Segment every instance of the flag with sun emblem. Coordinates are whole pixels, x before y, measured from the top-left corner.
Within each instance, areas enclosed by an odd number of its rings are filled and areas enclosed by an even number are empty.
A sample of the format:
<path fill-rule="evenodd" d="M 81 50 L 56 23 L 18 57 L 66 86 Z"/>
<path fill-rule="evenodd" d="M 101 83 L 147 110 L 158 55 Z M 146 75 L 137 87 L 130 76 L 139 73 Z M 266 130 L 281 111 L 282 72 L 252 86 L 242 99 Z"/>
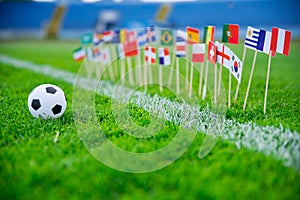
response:
<path fill-rule="evenodd" d="M 173 35 L 173 31 L 172 30 L 168 30 L 164 29 L 166 30 L 161 30 L 161 45 L 164 46 L 172 46 L 174 43 Z"/>
<path fill-rule="evenodd" d="M 238 57 L 232 52 L 231 60 L 231 64 L 230 71 L 232 75 L 236 78 L 239 83 L 241 82 L 241 75 L 242 67 L 242 63 Z"/>

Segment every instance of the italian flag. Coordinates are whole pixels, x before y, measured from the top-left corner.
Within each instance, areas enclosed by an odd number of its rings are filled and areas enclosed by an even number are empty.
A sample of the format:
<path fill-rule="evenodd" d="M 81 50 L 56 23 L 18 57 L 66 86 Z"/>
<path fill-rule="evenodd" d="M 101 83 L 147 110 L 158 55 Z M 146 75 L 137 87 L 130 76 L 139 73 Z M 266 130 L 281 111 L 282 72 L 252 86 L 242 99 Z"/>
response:
<path fill-rule="evenodd" d="M 234 44 L 238 44 L 239 36 L 239 25 L 235 24 L 224 24 L 223 27 L 223 31 L 222 42 L 227 43 Z"/>
<path fill-rule="evenodd" d="M 73 51 L 73 57 L 75 61 L 80 61 L 84 59 L 85 57 L 85 53 L 84 49 L 83 49 L 80 47 L 76 49 Z"/>

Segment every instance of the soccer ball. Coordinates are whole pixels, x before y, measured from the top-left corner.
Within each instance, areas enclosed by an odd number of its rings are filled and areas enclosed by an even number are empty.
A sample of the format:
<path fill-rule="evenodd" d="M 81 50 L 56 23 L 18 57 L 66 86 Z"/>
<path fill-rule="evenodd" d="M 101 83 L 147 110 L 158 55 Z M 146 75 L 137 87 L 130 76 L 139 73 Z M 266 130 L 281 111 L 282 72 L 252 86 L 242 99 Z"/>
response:
<path fill-rule="evenodd" d="M 42 84 L 33 89 L 28 98 L 28 106 L 30 113 L 36 118 L 40 118 L 38 117 L 45 119 L 54 118 L 58 118 L 62 116 L 65 111 L 66 107 L 67 104 L 65 95 L 62 89 L 55 85 L 49 84 Z"/>

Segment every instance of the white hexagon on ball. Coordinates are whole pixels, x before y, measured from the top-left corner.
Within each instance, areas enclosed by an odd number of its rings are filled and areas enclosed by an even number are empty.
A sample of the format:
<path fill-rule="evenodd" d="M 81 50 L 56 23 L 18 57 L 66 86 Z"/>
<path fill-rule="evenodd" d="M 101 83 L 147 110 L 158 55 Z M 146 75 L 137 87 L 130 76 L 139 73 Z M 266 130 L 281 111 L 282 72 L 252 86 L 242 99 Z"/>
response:
<path fill-rule="evenodd" d="M 28 107 L 31 114 L 36 118 L 41 118 L 46 119 L 53 118 L 58 118 L 62 116 L 65 111 L 66 107 L 67 104 L 65 95 L 62 89 L 55 85 L 51 84 L 42 84 L 33 89 L 28 98 Z"/>

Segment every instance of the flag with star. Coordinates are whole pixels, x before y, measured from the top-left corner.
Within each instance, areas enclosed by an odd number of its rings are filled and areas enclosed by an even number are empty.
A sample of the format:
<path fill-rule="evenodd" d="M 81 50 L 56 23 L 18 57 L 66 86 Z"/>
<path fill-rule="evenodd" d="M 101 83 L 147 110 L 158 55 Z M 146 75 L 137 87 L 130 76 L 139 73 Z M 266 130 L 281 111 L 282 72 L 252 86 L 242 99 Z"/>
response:
<path fill-rule="evenodd" d="M 222 42 L 225 43 L 234 44 L 238 44 L 239 36 L 239 25 L 237 24 L 224 24 L 223 27 L 223 31 Z"/>
<path fill-rule="evenodd" d="M 172 46 L 174 43 L 173 35 L 173 31 L 171 30 L 164 29 L 162 30 L 161 31 L 161 45 L 164 46 Z"/>

